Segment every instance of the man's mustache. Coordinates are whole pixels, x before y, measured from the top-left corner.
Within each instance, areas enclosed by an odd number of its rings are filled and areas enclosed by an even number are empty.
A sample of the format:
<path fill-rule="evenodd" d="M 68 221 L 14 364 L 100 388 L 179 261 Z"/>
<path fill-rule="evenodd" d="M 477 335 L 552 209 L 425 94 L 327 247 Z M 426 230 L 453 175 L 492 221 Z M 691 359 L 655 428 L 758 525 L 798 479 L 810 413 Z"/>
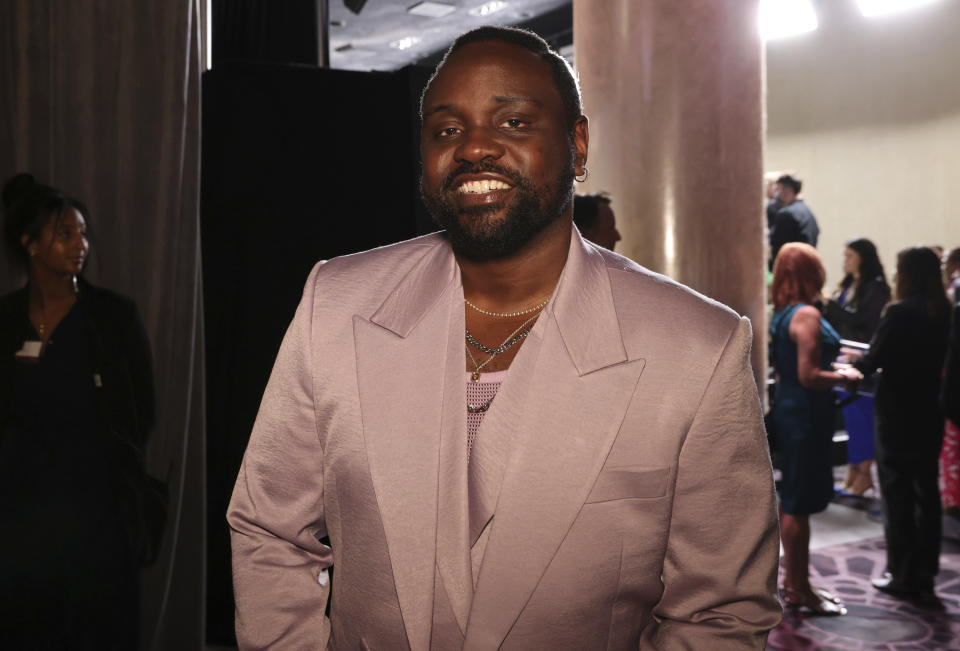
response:
<path fill-rule="evenodd" d="M 472 163 L 464 162 L 448 175 L 444 179 L 441 185 L 441 190 L 446 191 L 450 190 L 454 183 L 455 178 L 461 175 L 467 174 L 490 173 L 495 173 L 510 180 L 512 184 L 516 186 L 525 183 L 524 177 L 520 174 L 507 169 L 490 161 L 482 160 L 476 163 Z"/>

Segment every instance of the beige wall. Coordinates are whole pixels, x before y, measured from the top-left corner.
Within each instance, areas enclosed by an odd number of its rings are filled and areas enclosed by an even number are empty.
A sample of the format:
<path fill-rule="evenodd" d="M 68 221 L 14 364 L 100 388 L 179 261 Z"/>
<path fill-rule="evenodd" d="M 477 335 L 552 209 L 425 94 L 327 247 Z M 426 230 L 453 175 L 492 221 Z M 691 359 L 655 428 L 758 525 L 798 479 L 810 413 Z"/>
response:
<path fill-rule="evenodd" d="M 897 250 L 913 244 L 960 246 L 960 1 L 946 0 L 899 15 L 868 19 L 859 16 L 852 0 L 822 0 L 816 3 L 821 27 L 812 33 L 767 44 L 767 134 L 765 169 L 792 169 L 804 179 L 804 194 L 822 229 L 818 246 L 828 271 L 828 287 L 832 288 L 841 278 L 843 241 L 865 235 L 877 244 L 890 280 L 893 274 Z"/>

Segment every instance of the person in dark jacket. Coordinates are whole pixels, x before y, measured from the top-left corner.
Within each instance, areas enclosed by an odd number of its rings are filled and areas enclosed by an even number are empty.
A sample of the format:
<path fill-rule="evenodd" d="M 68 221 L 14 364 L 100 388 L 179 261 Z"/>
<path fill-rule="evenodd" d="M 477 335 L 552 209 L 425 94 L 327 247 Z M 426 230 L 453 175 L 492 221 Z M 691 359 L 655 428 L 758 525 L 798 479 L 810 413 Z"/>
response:
<path fill-rule="evenodd" d="M 777 180 L 776 199 L 782 204 L 779 210 L 775 213 L 769 234 L 770 256 L 769 267 L 772 271 L 774 261 L 783 245 L 790 242 L 804 242 L 816 248 L 819 234 L 819 229 L 816 218 L 803 199 L 799 197 L 802 187 L 802 182 L 796 175 L 787 173 L 780 176 Z"/>
<path fill-rule="evenodd" d="M 143 449 L 154 422 L 154 392 L 150 345 L 132 300 L 89 284 L 81 276 L 89 251 L 89 212 L 81 202 L 35 180 L 27 173 L 14 176 L 3 188 L 4 237 L 10 257 L 28 274 L 26 286 L 0 298 L 0 497 L 5 535 L 0 543 L 0 648 L 135 649 L 138 645 L 138 573 L 147 537 L 142 517 Z"/>
<path fill-rule="evenodd" d="M 825 316 L 843 338 L 860 342 L 869 342 L 878 327 L 883 309 L 890 300 L 891 292 L 876 247 L 868 238 L 855 238 L 846 243 L 844 251 L 844 276 L 827 305 Z"/>
<path fill-rule="evenodd" d="M 878 327 L 883 309 L 890 300 L 891 292 L 875 245 L 867 238 L 856 238 L 847 242 L 844 251 L 844 276 L 830 300 L 825 304 L 824 315 L 828 322 L 833 325 L 843 339 L 859 342 L 869 342 Z M 845 424 L 849 437 L 847 443 L 849 464 L 843 490 L 853 495 L 862 495 L 874 485 L 871 470 L 875 454 L 874 443 L 873 398 L 869 396 L 860 396 L 844 409 Z"/>
<path fill-rule="evenodd" d="M 884 509 L 884 528 L 887 545 L 887 566 L 883 576 L 873 579 L 874 587 L 889 594 L 933 606 L 939 603 L 934 592 L 934 578 L 938 572 L 941 529 L 941 506 L 938 488 L 938 461 L 941 449 L 944 421 L 939 401 L 941 375 L 946 354 L 950 311 L 941 280 L 939 258 L 930 248 L 914 247 L 899 252 L 897 266 L 896 301 L 887 306 L 867 353 L 853 364 L 866 376 L 882 369 L 876 392 L 875 414 L 877 463 Z"/>

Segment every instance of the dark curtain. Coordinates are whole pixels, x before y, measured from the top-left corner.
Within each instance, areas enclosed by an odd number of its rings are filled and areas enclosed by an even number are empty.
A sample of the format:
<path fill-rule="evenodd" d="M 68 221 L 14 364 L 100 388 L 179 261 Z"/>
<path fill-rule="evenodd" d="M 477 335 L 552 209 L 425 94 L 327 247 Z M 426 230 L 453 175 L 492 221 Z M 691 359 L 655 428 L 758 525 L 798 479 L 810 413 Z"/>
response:
<path fill-rule="evenodd" d="M 217 67 L 226 62 L 296 63 L 318 65 L 317 0 L 212 0 L 211 8 L 213 52 L 213 66 Z"/>
<path fill-rule="evenodd" d="M 203 76 L 203 149 L 201 202 L 205 295 L 207 393 L 208 579 L 208 643 L 234 644 L 234 621 L 229 532 L 224 518 L 242 457 L 279 345 L 299 302 L 307 275 L 317 261 L 407 239 L 417 234 L 418 180 L 416 110 L 422 75 L 412 82 L 408 70 L 391 73 L 365 73 L 300 66 L 249 63 L 217 65 Z"/>
<path fill-rule="evenodd" d="M 199 221 L 200 87 L 202 0 L 147 0 L 132 2 L 101 0 L 1 0 L 0 5 L 0 178 L 25 170 L 86 202 L 92 211 L 92 260 L 86 274 L 90 281 L 136 299 L 150 336 L 154 355 L 158 420 L 148 448 L 147 464 L 152 475 L 170 478 L 170 511 L 160 560 L 143 574 L 143 647 L 154 649 L 201 649 L 204 624 L 204 366 Z M 6 265 L 0 265 L 0 292 L 5 293 L 22 283 Z"/>

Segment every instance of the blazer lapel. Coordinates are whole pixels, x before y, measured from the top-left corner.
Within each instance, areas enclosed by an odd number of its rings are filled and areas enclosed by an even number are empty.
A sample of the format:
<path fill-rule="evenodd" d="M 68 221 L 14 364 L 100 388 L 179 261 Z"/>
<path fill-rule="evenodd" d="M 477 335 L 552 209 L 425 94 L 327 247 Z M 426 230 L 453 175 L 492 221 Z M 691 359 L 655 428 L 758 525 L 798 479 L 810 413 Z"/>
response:
<path fill-rule="evenodd" d="M 464 355 L 464 322 L 462 285 L 451 293 L 456 300 L 450 305 L 451 323 L 446 344 L 447 356 L 442 403 L 437 542 L 437 567 L 461 633 L 465 632 L 473 593 L 468 534 L 466 387 L 466 369 Z"/>
<path fill-rule="evenodd" d="M 415 651 L 429 649 L 435 575 L 439 461 L 443 411 L 438 397 L 444 394 L 448 349 L 443 345 L 451 328 L 450 296 L 459 285 L 459 273 L 448 246 L 437 246 L 420 259 L 369 320 L 359 315 L 354 317 L 358 383 L 364 438 L 370 471 L 389 551 L 398 599 L 410 647 Z"/>
<path fill-rule="evenodd" d="M 486 437 L 492 428 L 507 429 L 514 440 L 503 478 L 470 614 L 464 649 L 498 648 L 527 602 L 586 499 L 616 437 L 643 368 L 643 359 L 628 359 L 621 336 L 605 261 L 599 253 L 585 245 L 575 231 L 568 259 L 553 300 L 535 329 L 539 338 L 525 342 L 517 361 L 527 353 L 527 363 L 512 367 L 508 378 L 514 388 L 519 382 L 527 386 L 522 404 L 512 404 L 508 393 L 497 407 L 510 417 L 493 419 L 482 433 Z"/>

